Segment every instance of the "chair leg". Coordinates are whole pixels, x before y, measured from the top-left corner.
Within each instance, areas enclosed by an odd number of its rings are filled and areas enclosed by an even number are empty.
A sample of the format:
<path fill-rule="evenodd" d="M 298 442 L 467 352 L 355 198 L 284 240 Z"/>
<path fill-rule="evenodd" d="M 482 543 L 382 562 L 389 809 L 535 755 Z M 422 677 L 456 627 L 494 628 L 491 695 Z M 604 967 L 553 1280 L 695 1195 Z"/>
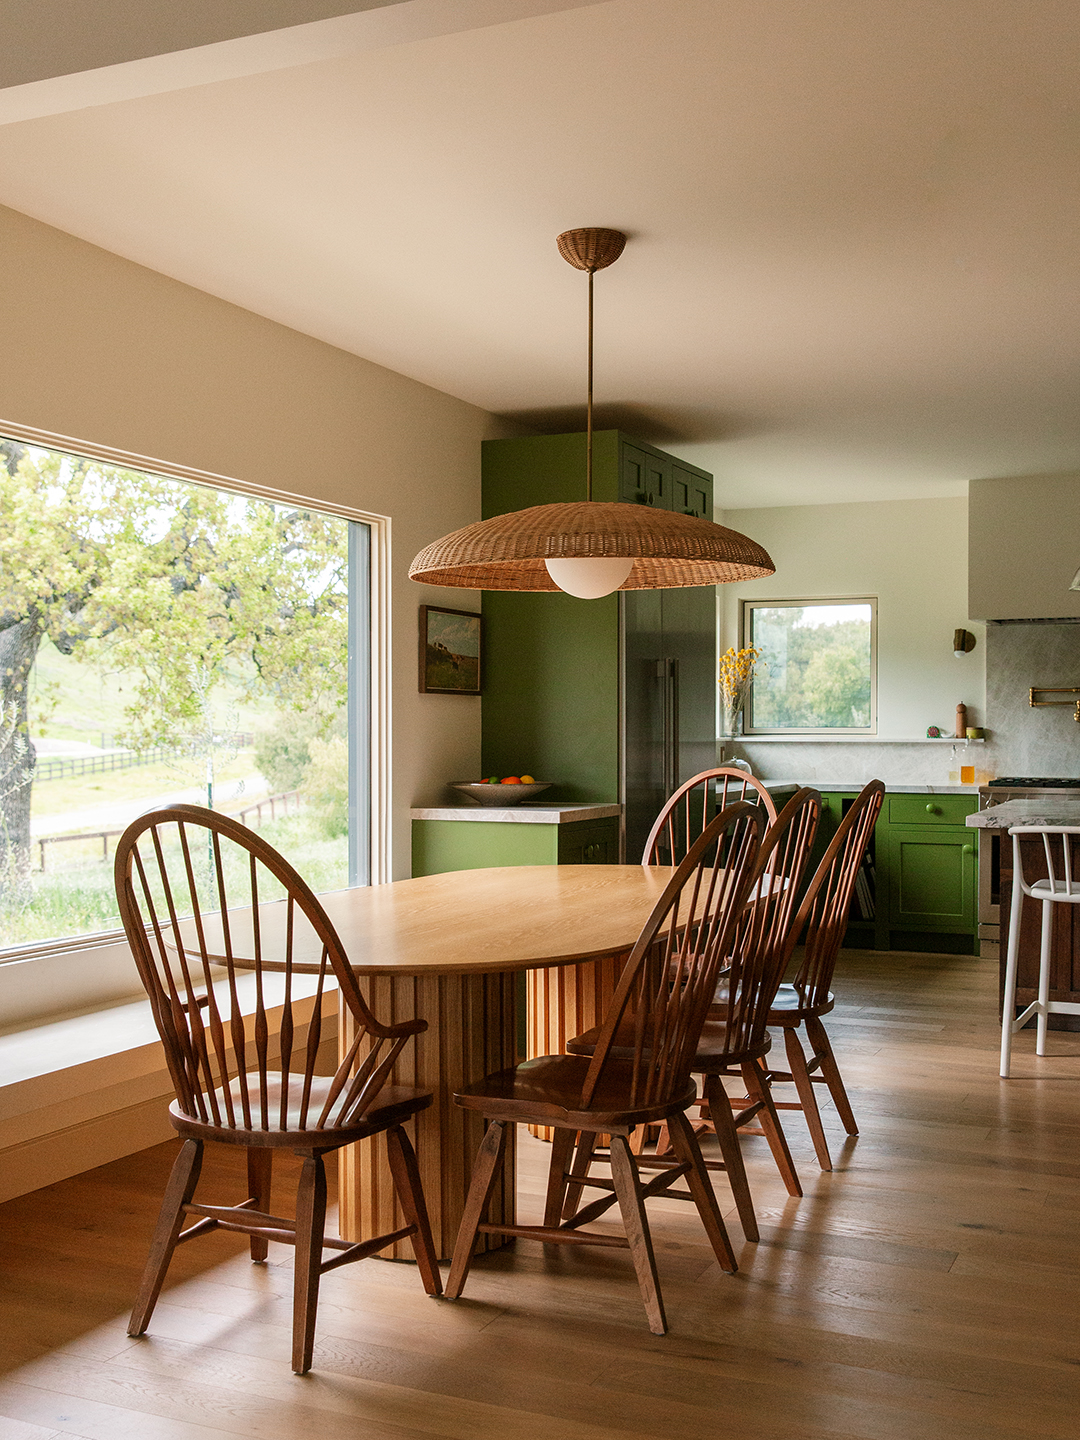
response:
<path fill-rule="evenodd" d="M 706 1097 L 709 1103 L 709 1113 L 720 1147 L 727 1175 L 738 1211 L 745 1238 L 753 1243 L 759 1240 L 759 1233 L 752 1199 L 730 1101 L 719 1075 L 708 1074 L 704 1077 Z M 676 1131 L 669 1120 L 669 1133 L 673 1142 Z"/>
<path fill-rule="evenodd" d="M 570 1170 L 570 1177 L 564 1197 L 561 1215 L 564 1220 L 569 1219 L 575 1214 L 580 1203 L 583 1187 L 581 1179 L 588 1175 L 598 1136 L 592 1132 L 581 1132 L 578 1138 L 577 1147 Z"/>
<path fill-rule="evenodd" d="M 136 1301 L 129 1321 L 127 1334 L 134 1337 L 145 1333 L 160 1293 L 184 1219 L 183 1206 L 191 1201 L 199 1179 L 203 1155 L 203 1142 L 189 1139 L 183 1145 L 174 1163 L 166 1188 Z"/>
<path fill-rule="evenodd" d="M 736 1273 L 738 1267 L 707 1170 L 692 1126 L 684 1114 L 671 1118 L 668 1127 L 678 1160 L 690 1164 L 687 1182 L 717 1259 L 723 1269 L 729 1273 Z"/>
<path fill-rule="evenodd" d="M 417 1227 L 410 1239 L 416 1261 L 426 1293 L 432 1296 L 441 1296 L 442 1286 L 427 1209 L 414 1149 L 405 1131 L 398 1125 L 387 1130 L 388 1160 L 396 1194 L 407 1221 Z"/>
<path fill-rule="evenodd" d="M 767 1140 L 775 1162 L 789 1194 L 794 1197 L 801 1197 L 803 1192 L 788 1145 L 787 1139 L 775 1107 L 771 1092 L 771 1082 L 767 1072 L 756 1063 L 748 1062 L 741 1069 L 749 1100 L 760 1102 L 758 1118 Z"/>
<path fill-rule="evenodd" d="M 672 1149 L 670 1134 L 670 1130 L 667 1122 L 663 1122 L 659 1127 L 658 1139 L 655 1153 L 658 1157 L 671 1153 Z"/>
<path fill-rule="evenodd" d="M 273 1151 L 266 1147 L 250 1146 L 247 1150 L 248 1195 L 255 1201 L 254 1208 L 264 1213 L 270 1213 Z M 252 1235 L 250 1239 L 250 1255 L 253 1262 L 266 1261 L 269 1242 L 266 1238 Z"/>
<path fill-rule="evenodd" d="M 1048 1024 L 1048 1011 L 1051 943 L 1052 938 L 1053 908 L 1052 902 L 1043 901 L 1041 907 L 1041 932 L 1036 1045 L 1036 1055 L 1045 1056 Z"/>
<path fill-rule="evenodd" d="M 667 1326 L 644 1202 L 641 1196 L 636 1164 L 626 1136 L 613 1134 L 610 1138 L 610 1149 L 612 1177 L 651 1332 L 657 1335 L 666 1334 Z"/>
<path fill-rule="evenodd" d="M 1002 1078 L 1009 1078 L 1011 1069 L 1011 1053 L 1016 1007 L 1015 993 L 1018 963 L 1019 937 L 1023 893 L 1019 880 L 1019 874 L 1014 868 L 1014 880 L 1012 893 L 1002 1009 L 1002 1023 L 999 1073 Z"/>
<path fill-rule="evenodd" d="M 305 1156 L 297 1195 L 295 1245 L 292 1362 L 292 1370 L 298 1374 L 306 1373 L 311 1365 L 321 1269 L 326 1206 L 326 1180 L 322 1154 L 309 1152 Z"/>
<path fill-rule="evenodd" d="M 544 1219 L 544 1226 L 555 1228 L 559 1225 L 564 1201 L 568 1189 L 567 1168 L 574 1146 L 576 1132 L 564 1128 L 555 1130 L 552 1140 Z"/>
<path fill-rule="evenodd" d="M 808 1071 L 805 1054 L 797 1032 L 794 1028 L 785 1027 L 784 1033 L 788 1064 L 795 1084 L 821 1169 L 830 1172 L 832 1167 L 826 1138 L 811 1078 Z"/>
<path fill-rule="evenodd" d="M 477 1156 L 472 1178 L 455 1244 L 449 1277 L 445 1289 L 446 1298 L 455 1299 L 461 1295 L 473 1258 L 473 1252 L 477 1231 L 487 1206 L 505 1154 L 508 1121 L 493 1120 L 489 1123 Z"/>
<path fill-rule="evenodd" d="M 806 1021 L 807 1032 L 814 1054 L 818 1059 L 821 1072 L 847 1134 L 853 1136 L 858 1135 L 859 1131 L 825 1027 L 818 1016 L 809 1016 Z"/>

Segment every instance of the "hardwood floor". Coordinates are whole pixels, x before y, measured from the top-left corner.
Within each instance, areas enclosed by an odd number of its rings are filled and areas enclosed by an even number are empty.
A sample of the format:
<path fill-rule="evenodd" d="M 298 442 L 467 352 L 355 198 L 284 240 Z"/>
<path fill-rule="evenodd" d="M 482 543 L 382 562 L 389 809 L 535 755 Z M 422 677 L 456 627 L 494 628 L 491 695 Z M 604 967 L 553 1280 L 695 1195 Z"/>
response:
<path fill-rule="evenodd" d="M 292 1254 L 272 1245 L 270 1265 L 252 1267 L 240 1239 L 221 1234 L 181 1249 L 147 1338 L 129 1341 L 124 1329 L 173 1148 L 165 1145 L 0 1206 L 0 1440 L 433 1440 L 627 1440 L 632 1437 L 751 1440 L 857 1437 L 861 1440 L 1072 1440 L 1080 1426 L 1080 1034 L 1050 1032 L 1051 1055 L 1035 1065 L 1033 1032 L 1020 1038 L 1011 1082 L 997 1079 L 996 967 L 967 957 L 846 953 L 837 974 L 838 1009 L 827 1021 L 863 1133 L 846 1140 L 830 1106 L 824 1109 L 836 1170 L 820 1173 L 801 1115 L 783 1116 L 806 1194 L 789 1200 L 762 1139 L 743 1140 L 762 1233 L 760 1244 L 745 1244 L 723 1175 L 715 1181 L 742 1270 L 732 1278 L 717 1267 L 692 1207 L 669 1201 L 650 1207 L 671 1333 L 650 1335 L 627 1253 L 519 1245 L 478 1259 L 461 1302 L 428 1300 L 412 1265 L 371 1260 L 324 1277 L 312 1373 L 297 1378 L 288 1370 Z M 546 1144 L 520 1135 L 521 1206 L 531 1219 L 539 1212 Z M 236 1157 L 213 1154 L 204 1173 L 229 1180 Z"/>

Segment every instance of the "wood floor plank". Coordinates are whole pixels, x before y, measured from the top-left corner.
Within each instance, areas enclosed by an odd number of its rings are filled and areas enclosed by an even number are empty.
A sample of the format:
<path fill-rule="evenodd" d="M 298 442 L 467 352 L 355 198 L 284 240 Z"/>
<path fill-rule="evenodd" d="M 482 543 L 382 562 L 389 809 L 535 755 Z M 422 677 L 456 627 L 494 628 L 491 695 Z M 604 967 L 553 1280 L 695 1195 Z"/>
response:
<path fill-rule="evenodd" d="M 567 1251 L 524 1241 L 477 1259 L 462 1301 L 433 1301 L 422 1292 L 414 1265 L 371 1260 L 328 1274 L 322 1284 L 313 1373 L 295 1378 L 288 1368 L 293 1258 L 287 1248 L 272 1246 L 269 1265 L 250 1265 L 243 1238 L 219 1235 L 181 1248 L 146 1338 L 126 1337 L 126 1319 L 175 1145 L 163 1145 L 0 1206 L 0 1440 L 525 1440 L 874 1440 L 1074 1440 L 1080 1416 L 1080 1034 L 1053 1034 L 1048 1058 L 1036 1061 L 1033 1037 L 1019 1036 L 1013 1081 L 997 1077 L 996 968 L 971 957 L 845 952 L 836 976 L 837 1010 L 827 1021 L 862 1133 L 848 1138 L 825 1092 L 820 1098 L 836 1169 L 822 1174 L 801 1115 L 782 1115 L 806 1194 L 788 1197 L 763 1140 L 742 1141 L 763 1240 L 750 1246 L 732 1217 L 740 1273 L 720 1272 L 693 1207 L 669 1198 L 650 1204 L 650 1218 L 671 1329 L 665 1338 L 649 1334 L 628 1255 L 614 1250 Z M 548 1146 L 520 1136 L 519 1207 L 526 1224 L 542 1210 Z M 206 1173 L 212 1192 L 228 1201 L 243 1182 L 243 1156 L 210 1154 Z M 274 1202 L 286 1211 L 294 1173 L 284 1160 Z M 714 1176 L 724 1215 L 735 1213 L 725 1176 Z"/>

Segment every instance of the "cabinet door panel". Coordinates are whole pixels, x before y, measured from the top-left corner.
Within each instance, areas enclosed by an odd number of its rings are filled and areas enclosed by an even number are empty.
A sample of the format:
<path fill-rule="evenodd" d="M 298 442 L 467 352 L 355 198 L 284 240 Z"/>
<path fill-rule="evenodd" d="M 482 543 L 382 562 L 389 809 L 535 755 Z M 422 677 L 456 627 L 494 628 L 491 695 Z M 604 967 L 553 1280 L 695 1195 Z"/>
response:
<path fill-rule="evenodd" d="M 975 843 L 969 832 L 945 828 L 938 829 L 890 826 L 888 833 L 889 885 L 889 920 L 892 927 L 950 932 L 972 931 L 975 924 Z"/>
<path fill-rule="evenodd" d="M 621 501 L 644 504 L 663 509 L 671 509 L 671 465 L 669 461 L 640 449 L 623 441 L 620 450 L 620 472 L 619 497 Z"/>
<path fill-rule="evenodd" d="M 683 513 L 712 520 L 711 479 L 673 463 L 671 478 L 671 508 L 677 513 Z"/>

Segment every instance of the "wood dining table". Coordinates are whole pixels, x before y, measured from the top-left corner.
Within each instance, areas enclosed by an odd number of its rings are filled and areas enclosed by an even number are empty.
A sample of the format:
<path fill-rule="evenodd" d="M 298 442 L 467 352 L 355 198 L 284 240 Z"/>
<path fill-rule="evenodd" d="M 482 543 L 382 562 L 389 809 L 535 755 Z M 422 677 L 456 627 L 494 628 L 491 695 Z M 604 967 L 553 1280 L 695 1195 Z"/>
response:
<path fill-rule="evenodd" d="M 545 865 L 457 871 L 320 895 L 375 1015 L 387 1022 L 420 1015 L 429 1027 L 406 1047 L 394 1071 L 397 1081 L 432 1090 L 435 1103 L 417 1118 L 416 1146 L 437 1252 L 444 1259 L 452 1253 L 473 1162 L 483 1134 L 483 1118 L 454 1104 L 454 1090 L 523 1059 L 517 1043 L 518 989 L 522 972 L 539 972 L 531 992 L 529 1053 L 555 1053 L 569 1036 L 599 1022 L 621 966 L 673 871 L 639 865 Z M 364 1144 L 340 1152 L 339 1232 L 356 1241 L 401 1226 L 383 1145 Z M 511 1154 L 491 1203 L 492 1221 L 515 1223 L 514 1164 Z M 342 1012 L 339 1047 L 350 1044 L 351 1017 Z M 488 1237 L 489 1247 L 505 1243 L 500 1237 Z"/>

